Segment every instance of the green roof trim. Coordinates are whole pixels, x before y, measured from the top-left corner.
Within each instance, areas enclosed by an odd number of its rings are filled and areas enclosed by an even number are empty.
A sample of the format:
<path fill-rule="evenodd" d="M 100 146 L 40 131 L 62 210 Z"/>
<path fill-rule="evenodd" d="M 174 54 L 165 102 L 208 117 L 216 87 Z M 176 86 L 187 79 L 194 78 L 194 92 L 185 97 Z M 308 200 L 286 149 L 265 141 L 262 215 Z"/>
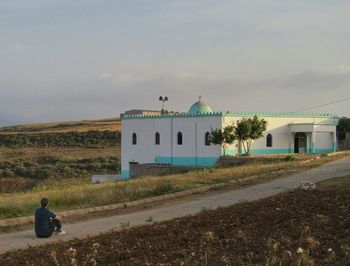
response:
<path fill-rule="evenodd" d="M 305 118 L 334 118 L 338 117 L 338 116 L 334 114 L 324 113 L 303 113 L 283 112 L 227 112 L 226 111 L 225 116 L 240 117 L 252 117 L 256 115 L 256 116 L 261 117 L 286 117 Z"/>
<path fill-rule="evenodd" d="M 183 112 L 185 113 L 171 113 L 165 114 L 145 115 L 125 115 L 121 118 L 124 119 L 153 119 L 172 118 L 183 118 L 198 117 L 217 116 L 223 116 L 223 113 L 221 112 L 200 113 L 187 113 Z"/>
<path fill-rule="evenodd" d="M 241 117 L 252 117 L 255 115 L 259 117 L 280 117 L 303 118 L 339 118 L 334 114 L 325 113 L 327 114 L 319 113 L 301 113 L 279 112 L 215 112 L 193 113 L 188 113 L 184 112 L 182 113 L 171 113 L 165 114 L 143 115 L 125 115 L 120 119 L 152 119 L 175 118 L 180 118 L 201 117 L 218 116 Z"/>
<path fill-rule="evenodd" d="M 296 125 L 308 125 L 323 126 L 335 126 L 338 124 L 334 123 L 289 123 L 291 124 L 287 124 L 291 126 Z"/>

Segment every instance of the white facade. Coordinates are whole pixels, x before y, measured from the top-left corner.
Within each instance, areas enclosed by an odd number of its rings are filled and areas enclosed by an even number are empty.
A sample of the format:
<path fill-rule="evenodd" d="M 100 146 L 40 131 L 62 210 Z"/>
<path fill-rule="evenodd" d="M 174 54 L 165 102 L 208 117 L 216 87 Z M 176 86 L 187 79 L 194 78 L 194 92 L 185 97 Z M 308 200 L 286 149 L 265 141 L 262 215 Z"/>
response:
<path fill-rule="evenodd" d="M 122 175 L 125 177 L 129 177 L 130 162 L 139 163 L 165 163 L 179 165 L 208 166 L 213 165 L 221 152 L 221 147 L 217 145 L 205 145 L 205 133 L 211 131 L 211 129 L 220 128 L 222 124 L 221 116 L 191 117 L 167 117 L 157 116 L 159 117 L 145 118 L 147 117 L 128 119 L 122 119 L 122 142 L 121 151 L 122 157 L 121 161 Z M 177 144 L 179 131 L 182 135 L 182 145 Z M 155 140 L 157 131 L 159 134 L 159 145 L 156 144 Z M 136 134 L 136 144 L 133 144 L 133 134 Z"/>
<path fill-rule="evenodd" d="M 264 136 L 252 143 L 251 154 L 316 153 L 331 152 L 336 150 L 336 128 L 337 120 L 336 116 L 327 114 L 303 114 L 277 113 L 230 113 L 214 112 L 202 102 L 197 102 L 191 108 L 189 113 L 178 113 L 151 115 L 122 115 L 122 129 L 121 162 L 122 176 L 127 179 L 133 175 L 130 171 L 130 164 L 161 163 L 176 165 L 201 166 L 212 166 L 222 154 L 222 147 L 218 145 L 208 145 L 205 140 L 205 135 L 213 129 L 220 129 L 245 117 L 251 117 L 255 115 L 266 120 L 268 124 Z M 226 154 L 234 155 L 238 154 L 239 145 L 235 143 L 228 147 Z M 272 135 L 272 147 L 267 147 L 267 134 Z M 178 142 L 178 135 L 180 131 L 182 135 L 182 143 Z M 156 133 L 159 137 L 156 141 Z"/>

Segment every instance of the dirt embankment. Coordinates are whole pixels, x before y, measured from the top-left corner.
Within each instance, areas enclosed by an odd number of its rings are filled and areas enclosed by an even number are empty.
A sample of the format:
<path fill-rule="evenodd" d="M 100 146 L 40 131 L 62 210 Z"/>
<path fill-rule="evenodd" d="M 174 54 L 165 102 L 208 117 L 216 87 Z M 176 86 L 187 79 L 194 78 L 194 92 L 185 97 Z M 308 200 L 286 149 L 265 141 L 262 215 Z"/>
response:
<path fill-rule="evenodd" d="M 0 256 L 0 265 L 71 265 L 77 264 L 98 265 L 350 265 L 350 176 L 329 182 L 312 191 L 306 191 L 300 190 L 249 203 L 245 203 L 213 211 L 203 210 L 198 215 L 107 234 L 87 239 L 49 245 L 45 247 L 33 248 L 18 252 L 5 254 Z"/>

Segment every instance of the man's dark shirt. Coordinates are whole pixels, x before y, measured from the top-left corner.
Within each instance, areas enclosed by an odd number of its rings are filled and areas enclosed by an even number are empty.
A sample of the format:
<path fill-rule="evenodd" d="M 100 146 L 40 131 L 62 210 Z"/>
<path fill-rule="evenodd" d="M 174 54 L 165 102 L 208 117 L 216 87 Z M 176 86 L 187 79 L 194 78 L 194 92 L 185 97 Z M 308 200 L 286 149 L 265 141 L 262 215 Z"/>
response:
<path fill-rule="evenodd" d="M 41 208 L 36 209 L 35 214 L 35 232 L 37 236 L 49 236 L 50 234 L 50 217 L 51 219 L 55 218 L 56 215 L 52 212 L 46 208 L 41 207 Z"/>

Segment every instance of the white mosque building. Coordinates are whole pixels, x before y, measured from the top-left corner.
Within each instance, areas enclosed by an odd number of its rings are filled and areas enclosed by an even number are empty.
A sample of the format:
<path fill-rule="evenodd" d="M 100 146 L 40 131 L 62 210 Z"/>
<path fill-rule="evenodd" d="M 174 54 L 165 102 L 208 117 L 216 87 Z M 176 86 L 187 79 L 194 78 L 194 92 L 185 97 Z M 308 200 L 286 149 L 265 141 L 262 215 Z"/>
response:
<path fill-rule="evenodd" d="M 308 114 L 294 113 L 218 112 L 213 111 L 208 104 L 200 100 L 191 106 L 188 112 L 178 113 L 166 113 L 136 110 L 138 112 L 128 111 L 121 115 L 122 129 L 121 156 L 121 167 L 123 179 L 132 177 L 132 164 L 147 164 L 151 163 L 187 166 L 213 166 L 222 154 L 223 150 L 221 146 L 210 143 L 209 139 L 211 130 L 223 128 L 245 117 L 252 117 L 256 115 L 269 123 L 263 137 L 253 142 L 251 148 L 251 153 L 256 155 L 261 154 L 323 153 L 336 151 L 336 127 L 338 120 L 337 115 L 316 113 Z M 226 154 L 235 156 L 241 152 L 237 142 L 227 147 Z"/>

